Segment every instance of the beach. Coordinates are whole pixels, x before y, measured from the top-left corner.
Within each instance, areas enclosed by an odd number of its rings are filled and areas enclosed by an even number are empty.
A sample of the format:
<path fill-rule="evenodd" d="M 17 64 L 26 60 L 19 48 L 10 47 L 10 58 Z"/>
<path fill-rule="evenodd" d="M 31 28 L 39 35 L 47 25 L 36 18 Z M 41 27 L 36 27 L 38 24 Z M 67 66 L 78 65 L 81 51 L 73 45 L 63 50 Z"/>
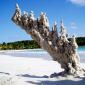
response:
<path fill-rule="evenodd" d="M 6 51 L 0 51 L 0 85 L 84 85 L 85 83 L 85 78 L 83 77 L 79 78 L 81 77 L 74 78 L 66 76 L 68 77 L 62 77 L 58 75 L 57 74 L 63 71 L 63 70 L 58 62 L 53 61 L 49 54 L 47 52 L 40 50 L 35 51 L 37 50 L 8 50 Z M 84 60 L 83 61 L 84 57 L 81 58 L 81 63 L 80 65 L 84 68 L 85 68 L 85 64 L 84 66 L 85 61 Z M 83 55 L 85 54 L 84 50 L 83 52 L 79 52 L 79 55 Z"/>

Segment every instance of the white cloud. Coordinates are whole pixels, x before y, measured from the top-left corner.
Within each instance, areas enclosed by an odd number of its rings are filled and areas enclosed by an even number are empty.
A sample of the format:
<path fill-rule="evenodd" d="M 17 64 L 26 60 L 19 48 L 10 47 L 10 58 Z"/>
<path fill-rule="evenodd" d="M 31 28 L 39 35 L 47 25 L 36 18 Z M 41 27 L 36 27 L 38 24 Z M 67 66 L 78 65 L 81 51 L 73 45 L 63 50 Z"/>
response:
<path fill-rule="evenodd" d="M 71 22 L 70 25 L 71 28 L 73 29 L 77 29 L 77 26 L 75 22 Z"/>
<path fill-rule="evenodd" d="M 85 0 L 69 0 L 71 3 L 76 4 L 81 6 L 85 6 Z"/>

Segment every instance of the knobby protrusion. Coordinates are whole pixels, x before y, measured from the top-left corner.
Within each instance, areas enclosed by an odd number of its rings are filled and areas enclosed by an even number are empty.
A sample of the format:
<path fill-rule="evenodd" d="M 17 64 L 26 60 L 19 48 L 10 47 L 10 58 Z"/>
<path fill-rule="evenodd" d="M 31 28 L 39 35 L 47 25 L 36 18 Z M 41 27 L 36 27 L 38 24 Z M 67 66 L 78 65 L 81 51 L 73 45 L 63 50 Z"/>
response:
<path fill-rule="evenodd" d="M 82 71 L 82 75 L 84 73 L 82 69 L 82 68 L 79 67 L 79 61 L 80 63 L 79 57 L 77 52 L 77 48 L 78 46 L 76 42 L 75 36 L 72 37 L 71 41 L 68 40 L 67 35 L 66 27 L 64 25 L 63 21 L 61 21 L 60 28 L 60 36 L 59 34 L 57 29 L 58 29 L 56 21 L 54 24 L 52 28 L 52 31 L 50 31 L 50 27 L 48 17 L 47 18 L 46 13 L 42 12 L 41 13 L 39 17 L 37 19 L 34 15 L 34 13 L 32 10 L 30 13 L 24 12 L 23 16 L 22 14 L 21 16 L 21 11 L 17 3 L 16 5 L 16 9 L 14 15 L 12 19 L 14 22 L 15 23 L 25 30 L 28 34 L 30 34 L 33 39 L 45 50 L 50 54 L 53 59 L 54 60 L 60 63 L 61 67 L 65 70 L 66 73 L 72 74 L 75 75 L 73 74 L 77 74 L 79 75 Z"/>

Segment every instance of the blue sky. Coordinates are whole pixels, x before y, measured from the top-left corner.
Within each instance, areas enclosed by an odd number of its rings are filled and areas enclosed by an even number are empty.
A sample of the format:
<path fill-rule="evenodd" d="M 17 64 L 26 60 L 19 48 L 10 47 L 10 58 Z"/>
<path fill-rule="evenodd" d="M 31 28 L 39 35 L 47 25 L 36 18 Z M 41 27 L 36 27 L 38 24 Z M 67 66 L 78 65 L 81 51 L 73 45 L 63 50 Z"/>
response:
<path fill-rule="evenodd" d="M 69 34 L 69 36 L 72 36 L 74 34 L 77 36 L 85 36 L 85 0 L 0 0 L 0 43 L 5 42 L 10 42 L 24 40 L 29 40 L 31 39 L 30 35 L 26 34 L 26 32 L 19 27 L 14 24 L 11 20 L 11 18 L 15 10 L 15 4 L 18 3 L 22 11 L 23 13 L 23 11 L 27 11 L 28 13 L 32 10 L 34 11 L 35 15 L 35 17 L 38 17 L 39 16 L 41 11 L 47 12 L 46 13 L 49 19 L 50 23 L 50 26 L 51 28 L 54 22 L 55 21 L 56 21 L 58 25 L 58 30 L 60 27 L 60 22 L 63 18 L 64 23 Z"/>

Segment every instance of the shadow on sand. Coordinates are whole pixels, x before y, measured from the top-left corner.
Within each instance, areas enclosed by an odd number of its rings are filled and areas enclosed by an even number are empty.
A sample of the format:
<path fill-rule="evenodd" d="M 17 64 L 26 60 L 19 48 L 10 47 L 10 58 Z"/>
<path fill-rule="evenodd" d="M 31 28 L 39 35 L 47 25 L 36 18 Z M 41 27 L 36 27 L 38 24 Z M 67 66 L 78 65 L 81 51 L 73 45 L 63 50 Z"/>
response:
<path fill-rule="evenodd" d="M 53 77 L 48 78 L 50 77 L 46 75 L 42 76 L 38 76 L 26 74 L 21 74 L 16 76 L 23 77 L 34 78 L 32 79 L 37 78 L 39 78 L 37 80 L 38 82 L 31 80 L 33 81 L 25 81 L 28 83 L 36 85 L 85 85 L 85 78 L 81 77 L 77 77 L 73 79 L 72 80 L 68 78 L 66 79 L 62 79 L 64 76 L 61 77 L 59 81 L 59 77 L 58 79 L 59 75 L 62 76 L 60 74 L 62 73 L 56 74 L 58 73 L 55 73 L 51 75 Z M 55 77 L 55 78 L 54 79 L 54 77 Z"/>
<path fill-rule="evenodd" d="M 48 76 L 46 75 L 42 76 L 38 76 L 26 74 L 20 74 L 22 75 L 17 75 L 15 76 L 24 77 L 35 78 L 48 78 Z"/>
<path fill-rule="evenodd" d="M 10 73 L 2 72 L 0 72 L 0 74 L 3 74 L 10 75 Z"/>
<path fill-rule="evenodd" d="M 31 58 L 38 58 L 46 60 L 52 60 L 51 56 L 47 53 L 42 53 L 44 52 L 39 53 L 38 51 L 38 53 L 34 52 L 35 53 L 31 52 L 12 52 L 14 53 L 8 52 L 3 52 L 5 53 L 0 53 L 0 55 L 6 55 L 14 57 L 18 57 Z"/>
<path fill-rule="evenodd" d="M 49 80 L 47 81 L 41 81 L 37 82 L 29 81 L 25 81 L 31 84 L 40 85 L 85 85 L 85 78 L 83 78 L 83 79 L 79 81 L 67 80 L 57 80 L 57 79 L 54 81 Z"/>

